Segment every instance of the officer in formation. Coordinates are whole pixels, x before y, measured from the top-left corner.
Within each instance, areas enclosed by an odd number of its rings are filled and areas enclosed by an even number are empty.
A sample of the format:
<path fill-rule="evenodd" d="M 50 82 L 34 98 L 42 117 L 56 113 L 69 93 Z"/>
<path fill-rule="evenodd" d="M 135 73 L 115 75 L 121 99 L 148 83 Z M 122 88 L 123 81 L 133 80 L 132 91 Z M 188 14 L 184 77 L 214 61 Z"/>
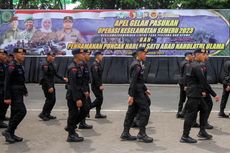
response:
<path fill-rule="evenodd" d="M 5 50 L 1 49 L 0 50 L 0 128 L 6 128 L 8 127 L 6 123 L 4 123 L 4 121 L 6 117 L 7 110 L 9 106 L 9 105 L 4 103 L 4 85 L 5 75 L 5 71 L 7 62 L 6 58 L 7 60 L 7 52 Z"/>
<path fill-rule="evenodd" d="M 96 51 L 94 55 L 95 55 L 95 60 L 92 66 L 91 67 L 91 74 L 92 78 L 91 87 L 94 94 L 96 98 L 91 105 L 91 109 L 96 107 L 96 113 L 95 118 L 99 118 L 98 119 L 102 118 L 106 118 L 108 116 L 101 114 L 101 108 L 103 101 L 103 93 L 104 87 L 102 83 L 102 77 L 103 69 L 101 64 L 103 59 L 103 56 L 101 52 L 100 51 Z"/>
<path fill-rule="evenodd" d="M 15 131 L 20 123 L 24 118 L 26 114 L 26 108 L 24 102 L 23 97 L 28 95 L 27 89 L 25 85 L 24 68 L 22 64 L 24 62 L 26 50 L 21 48 L 16 48 L 13 50 L 14 54 L 14 58 L 13 62 L 8 65 L 5 71 L 4 93 L 4 102 L 9 105 L 11 105 L 11 114 L 9 123 L 8 128 L 4 131 L 2 133 L 3 136 L 5 136 L 6 142 L 12 143 L 16 142 L 20 142 L 24 139 L 15 135 Z"/>
<path fill-rule="evenodd" d="M 39 115 L 39 116 L 43 121 L 47 121 L 51 119 L 56 119 L 56 117 L 51 115 L 51 112 L 55 104 L 56 100 L 55 88 L 54 84 L 55 80 L 55 76 L 60 79 L 67 82 L 67 78 L 64 77 L 59 75 L 57 72 L 56 67 L 53 62 L 54 62 L 55 58 L 55 53 L 51 52 L 50 51 L 47 55 L 46 61 L 42 64 L 41 69 L 42 71 L 42 75 L 40 79 L 40 84 L 42 85 L 42 89 L 44 93 L 46 99 L 42 111 Z"/>
<path fill-rule="evenodd" d="M 80 49 L 74 49 L 72 52 L 74 58 L 71 64 L 69 65 L 67 74 L 68 78 L 67 92 L 66 96 L 68 108 L 69 108 L 69 112 L 67 122 L 67 130 L 69 134 L 68 135 L 67 142 L 80 142 L 84 140 L 84 138 L 79 136 L 75 131 L 76 125 L 82 121 L 87 116 L 89 112 L 90 106 L 86 101 L 86 96 L 83 90 L 85 82 L 84 81 L 84 67 L 82 63 L 83 63 L 85 59 L 84 55 L 84 51 Z"/>
<path fill-rule="evenodd" d="M 142 62 L 146 60 L 146 57 L 147 51 L 145 48 L 141 47 L 136 50 L 136 58 L 132 63 L 130 67 L 130 85 L 128 93 L 129 94 L 128 103 L 129 104 L 124 123 L 124 129 L 120 137 L 123 140 L 133 141 L 134 140 L 142 141 L 147 143 L 151 143 L 153 140 L 151 137 L 147 136 L 146 131 L 146 125 L 148 124 L 150 113 L 150 106 L 151 102 L 149 97 L 150 93 L 150 92 L 147 88 L 144 83 L 144 75 L 143 77 L 144 71 L 142 63 Z M 139 128 L 140 130 L 137 136 L 132 136 L 129 132 L 131 126 L 135 116 L 136 116 L 138 112 L 139 116 Z"/>
<path fill-rule="evenodd" d="M 212 89 L 208 83 L 206 78 L 205 77 L 203 69 L 201 62 L 205 62 L 206 54 L 205 50 L 198 49 L 194 51 L 194 62 L 192 62 L 186 70 L 186 80 L 185 78 L 187 88 L 186 89 L 186 94 L 188 99 L 185 108 L 186 106 L 186 112 L 183 131 L 183 134 L 181 138 L 180 142 L 185 143 L 197 143 L 197 140 L 193 139 L 189 135 L 191 128 L 195 121 L 197 117 L 197 113 L 200 112 L 200 130 L 198 134 L 198 137 L 207 139 L 211 139 L 212 135 L 208 134 L 205 129 L 207 115 L 208 113 L 208 108 L 207 104 L 204 99 L 204 97 L 208 94 L 212 95 L 215 99 L 217 101 L 221 100 L 220 99 Z"/>
<path fill-rule="evenodd" d="M 227 60 L 224 64 L 224 73 L 223 86 L 223 90 L 221 102 L 220 107 L 219 117 L 225 118 L 229 118 L 229 115 L 226 115 L 224 111 L 225 108 L 227 103 L 230 91 L 230 60 Z"/>
<path fill-rule="evenodd" d="M 89 84 L 90 82 L 90 75 L 89 70 L 88 63 L 90 59 L 91 51 L 87 49 L 84 49 L 83 52 L 84 57 L 83 66 L 84 67 L 83 72 L 83 77 L 84 75 L 83 80 L 84 78 L 83 90 L 86 99 L 85 100 L 87 104 L 88 105 L 90 106 L 91 105 L 90 90 Z M 93 127 L 92 125 L 88 125 L 86 122 L 86 121 L 85 117 L 80 123 L 79 125 L 79 129 L 92 129 Z M 89 115 L 89 111 L 87 114 Z"/>
<path fill-rule="evenodd" d="M 178 106 L 178 111 L 176 115 L 177 118 L 184 118 L 185 110 L 184 108 L 183 110 L 183 106 L 186 100 L 186 93 L 185 88 L 186 90 L 185 79 L 185 75 L 186 69 L 193 60 L 193 56 L 191 52 L 187 52 L 186 54 L 185 52 L 185 58 L 180 64 L 180 77 L 179 81 L 180 91 L 180 96 Z"/>

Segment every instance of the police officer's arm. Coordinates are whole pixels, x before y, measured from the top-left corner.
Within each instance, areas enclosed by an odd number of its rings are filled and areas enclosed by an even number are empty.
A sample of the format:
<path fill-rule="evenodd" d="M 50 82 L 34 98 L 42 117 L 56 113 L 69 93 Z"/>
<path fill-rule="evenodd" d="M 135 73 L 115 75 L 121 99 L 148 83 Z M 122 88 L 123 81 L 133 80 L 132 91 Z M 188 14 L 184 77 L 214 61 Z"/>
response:
<path fill-rule="evenodd" d="M 99 76 L 99 69 L 98 65 L 94 64 L 93 64 L 91 68 L 92 78 L 93 81 L 97 87 L 103 86 L 102 85 L 102 81 L 100 77 Z"/>
<path fill-rule="evenodd" d="M 77 100 L 81 100 L 82 97 L 81 92 L 81 87 L 80 89 L 77 85 L 77 80 L 76 75 L 77 77 L 77 71 L 78 71 L 76 67 L 72 67 L 69 72 L 68 78 L 70 90 L 71 90 L 72 94 L 73 101 L 76 102 Z"/>
<path fill-rule="evenodd" d="M 64 77 L 59 74 L 55 68 L 55 76 L 61 80 L 64 81 Z"/>
<path fill-rule="evenodd" d="M 138 75 L 139 75 L 141 70 L 141 66 L 137 64 L 134 66 L 131 82 L 130 83 L 129 96 L 132 97 L 134 96 L 136 88 L 137 88 L 137 81 Z"/>
<path fill-rule="evenodd" d="M 46 84 L 47 84 L 48 88 L 48 89 L 53 87 L 52 81 L 51 83 L 50 80 L 48 78 L 48 73 L 49 65 L 48 64 L 44 64 L 42 65 L 43 79 Z"/>
<path fill-rule="evenodd" d="M 194 68 L 195 72 L 196 75 L 199 80 L 200 84 L 204 87 L 202 88 L 209 93 L 214 97 L 218 96 L 217 95 L 212 89 L 210 85 L 208 83 L 203 73 L 202 72 L 201 67 L 199 66 L 197 66 Z"/>
<path fill-rule="evenodd" d="M 4 92 L 5 90 L 4 95 L 4 99 L 6 100 L 11 99 L 11 90 L 10 92 L 11 80 L 12 74 L 15 68 L 15 66 L 13 65 L 8 65 L 8 66 L 5 72 L 5 76 L 4 87 Z"/>
<path fill-rule="evenodd" d="M 224 65 L 225 78 L 223 79 L 225 79 L 224 83 L 226 86 L 230 86 L 230 61 L 227 61 Z"/>

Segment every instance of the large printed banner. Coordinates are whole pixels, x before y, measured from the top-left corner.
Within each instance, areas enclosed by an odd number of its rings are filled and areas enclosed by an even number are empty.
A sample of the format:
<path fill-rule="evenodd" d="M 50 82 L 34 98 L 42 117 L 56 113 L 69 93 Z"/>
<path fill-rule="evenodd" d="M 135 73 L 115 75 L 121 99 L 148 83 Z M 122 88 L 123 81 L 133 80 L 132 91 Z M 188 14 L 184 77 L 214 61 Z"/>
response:
<path fill-rule="evenodd" d="M 106 56 L 130 56 L 134 50 L 140 46 L 147 47 L 149 51 L 148 56 L 182 56 L 185 52 L 192 51 L 197 48 L 209 49 L 213 56 L 230 56 L 229 46 L 230 34 L 229 22 L 230 16 L 230 9 L 227 10 L 70 10 L 10 10 L 0 10 L 0 47 L 10 52 L 16 47 L 22 47 L 26 49 L 29 55 L 43 55 L 51 51 L 55 52 L 59 55 L 67 56 L 71 54 L 71 49 L 76 48 L 81 48 L 93 50 L 102 50 Z"/>

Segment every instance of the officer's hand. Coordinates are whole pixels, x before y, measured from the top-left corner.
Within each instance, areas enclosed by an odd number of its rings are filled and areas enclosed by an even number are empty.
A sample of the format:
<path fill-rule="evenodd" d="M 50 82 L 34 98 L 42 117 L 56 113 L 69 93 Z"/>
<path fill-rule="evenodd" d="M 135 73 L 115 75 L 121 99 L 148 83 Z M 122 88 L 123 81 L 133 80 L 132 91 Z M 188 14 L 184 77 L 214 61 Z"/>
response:
<path fill-rule="evenodd" d="M 131 105 L 134 103 L 133 97 L 131 97 L 129 96 L 128 100 L 128 104 Z"/>
<path fill-rule="evenodd" d="M 227 86 L 226 89 L 226 91 L 230 91 L 230 86 Z"/>
<path fill-rule="evenodd" d="M 68 78 L 65 77 L 63 78 L 65 82 L 68 82 Z"/>
<path fill-rule="evenodd" d="M 186 85 L 184 88 L 184 91 L 188 90 L 187 89 Z"/>
<path fill-rule="evenodd" d="M 90 94 L 88 91 L 83 93 L 86 95 L 84 96 L 89 97 L 90 95 Z"/>
<path fill-rule="evenodd" d="M 11 103 L 11 99 L 7 99 L 3 101 L 5 102 L 4 103 L 8 105 L 12 104 Z"/>
<path fill-rule="evenodd" d="M 49 93 L 53 93 L 54 92 L 54 88 L 49 88 L 48 91 Z"/>
<path fill-rule="evenodd" d="M 146 90 L 145 92 L 147 95 L 151 95 L 150 90 Z"/>
<path fill-rule="evenodd" d="M 81 108 L 82 106 L 82 101 L 81 100 L 77 100 L 76 103 L 77 108 Z"/>
<path fill-rule="evenodd" d="M 217 96 L 213 98 L 217 101 L 215 102 L 218 102 L 220 101 L 220 96 L 217 95 Z"/>
<path fill-rule="evenodd" d="M 28 93 L 27 93 L 23 96 L 27 97 L 28 95 Z"/>
<path fill-rule="evenodd" d="M 202 97 L 206 97 L 206 92 L 202 92 Z"/>
<path fill-rule="evenodd" d="M 100 90 L 104 90 L 104 86 L 100 86 L 100 88 L 99 86 Z"/>

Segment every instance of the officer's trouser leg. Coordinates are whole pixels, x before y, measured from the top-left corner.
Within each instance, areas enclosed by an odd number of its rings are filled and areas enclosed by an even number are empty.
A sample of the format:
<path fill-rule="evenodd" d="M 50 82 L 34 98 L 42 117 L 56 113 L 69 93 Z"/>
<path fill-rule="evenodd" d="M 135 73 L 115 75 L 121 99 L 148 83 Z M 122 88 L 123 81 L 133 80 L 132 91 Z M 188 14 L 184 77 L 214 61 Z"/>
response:
<path fill-rule="evenodd" d="M 226 91 L 226 87 L 224 84 L 223 89 L 222 97 L 220 107 L 220 112 L 224 112 L 224 110 L 226 106 L 228 99 L 229 95 L 229 91 Z"/>
<path fill-rule="evenodd" d="M 100 114 L 101 107 L 103 102 L 103 93 L 100 89 L 92 88 L 92 90 L 96 98 L 92 104 L 91 103 L 91 108 L 97 107 L 96 108 L 96 113 L 99 114 Z"/>
<path fill-rule="evenodd" d="M 139 109 L 137 104 L 135 101 L 133 104 L 128 106 L 128 110 L 127 110 L 123 126 L 124 126 L 124 130 L 125 132 L 129 132 L 129 130 L 132 124 L 133 120 L 137 113 Z"/>
<path fill-rule="evenodd" d="M 181 112 L 183 108 L 183 105 L 186 99 L 186 92 L 184 90 L 184 86 L 180 84 L 179 83 L 180 87 L 180 97 L 178 105 L 178 112 Z"/>
<path fill-rule="evenodd" d="M 209 93 L 207 96 L 207 97 L 204 98 L 205 102 L 207 105 L 208 109 L 207 110 L 207 114 L 205 118 L 206 126 L 208 124 L 208 120 L 212 110 L 213 106 L 213 102 L 211 97 Z"/>
<path fill-rule="evenodd" d="M 207 103 L 205 102 L 203 98 L 202 98 L 200 102 L 199 108 L 200 112 L 200 128 L 201 130 L 205 130 L 205 126 L 207 122 L 206 123 L 207 119 L 206 121 L 207 117 L 207 116 L 209 109 Z"/>
<path fill-rule="evenodd" d="M 47 86 L 43 86 L 42 88 L 46 99 L 45 102 L 45 103 L 43 107 L 42 114 L 48 116 L 49 116 L 56 102 L 56 94 L 55 89 L 53 86 L 54 90 L 52 93 L 50 93 L 48 92 L 48 88 Z"/>
<path fill-rule="evenodd" d="M 11 114 L 9 123 L 8 130 L 10 133 L 14 133 L 14 132 L 20 123 L 24 118 L 27 112 L 26 109 L 25 105 L 23 101 L 23 95 L 20 95 L 16 93 L 15 92 L 12 96 L 11 110 Z"/>
<path fill-rule="evenodd" d="M 78 107 L 77 109 L 76 104 L 75 102 L 71 100 L 67 100 L 68 110 L 68 115 L 67 124 L 67 128 L 70 134 L 74 134 L 75 132 L 76 121 L 78 116 Z"/>
<path fill-rule="evenodd" d="M 0 92 L 0 122 L 4 121 L 6 113 L 7 113 L 7 108 L 8 110 L 9 105 L 5 104 L 4 101 L 4 97 L 3 93 L 1 94 Z"/>
<path fill-rule="evenodd" d="M 134 99 L 137 104 L 139 109 L 138 114 L 139 112 L 139 125 L 140 129 L 145 129 L 145 128 L 148 123 L 150 115 L 150 106 L 151 102 L 148 96 L 143 93 L 144 94 L 140 94 L 136 97 L 134 97 Z"/>
<path fill-rule="evenodd" d="M 199 104 L 201 100 L 201 98 L 193 98 L 189 97 L 185 106 L 186 108 L 185 121 L 184 119 L 183 135 L 184 137 L 188 137 L 192 126 L 196 120 L 197 116 L 197 112 L 199 111 Z"/>

